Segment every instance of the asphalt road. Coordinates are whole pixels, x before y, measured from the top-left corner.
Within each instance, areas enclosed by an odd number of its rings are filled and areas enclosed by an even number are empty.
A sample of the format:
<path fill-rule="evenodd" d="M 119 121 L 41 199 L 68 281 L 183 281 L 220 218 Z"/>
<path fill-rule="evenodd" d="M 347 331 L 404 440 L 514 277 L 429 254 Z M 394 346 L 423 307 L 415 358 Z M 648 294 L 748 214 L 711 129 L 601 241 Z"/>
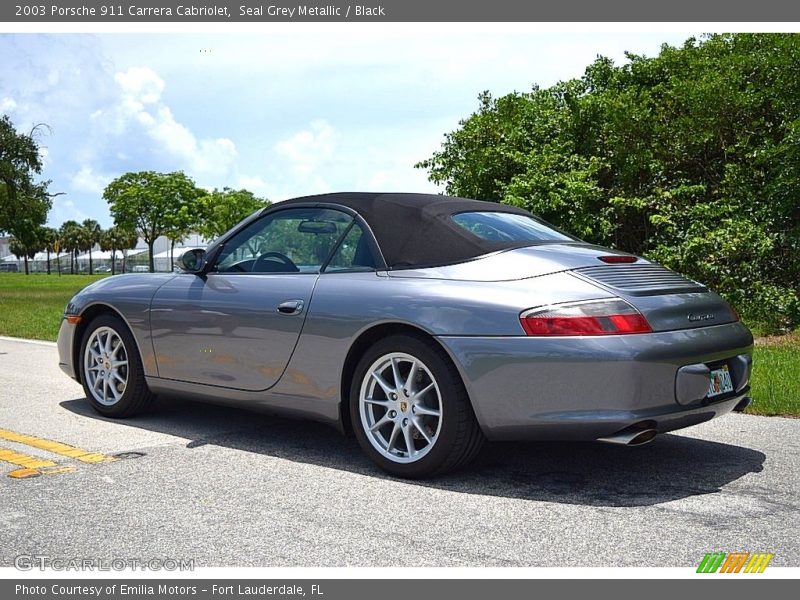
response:
<path fill-rule="evenodd" d="M 46 554 L 54 557 L 193 558 L 198 566 L 696 566 L 707 551 L 773 551 L 772 565 L 800 566 L 800 420 L 733 415 L 674 434 L 635 449 L 597 444 L 509 443 L 488 445 L 469 471 L 422 483 L 392 479 L 380 473 L 362 456 L 355 442 L 324 426 L 231 408 L 179 401 L 160 401 L 148 415 L 122 421 L 105 420 L 88 407 L 81 388 L 58 370 L 55 346 L 0 340 L 0 430 L 51 440 L 108 455 L 136 452 L 143 456 L 90 464 L 23 443 L 0 438 L 0 449 L 50 460 L 73 471 L 21 479 L 6 476 L 21 467 L 0 461 L 0 566 L 11 566 L 18 554 Z"/>

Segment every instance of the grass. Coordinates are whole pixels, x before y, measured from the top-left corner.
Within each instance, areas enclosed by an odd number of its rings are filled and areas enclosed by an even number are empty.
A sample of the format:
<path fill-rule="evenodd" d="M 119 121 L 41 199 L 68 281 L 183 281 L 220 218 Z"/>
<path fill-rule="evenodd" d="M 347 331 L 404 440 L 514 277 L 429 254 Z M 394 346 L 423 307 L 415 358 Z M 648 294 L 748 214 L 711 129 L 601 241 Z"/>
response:
<path fill-rule="evenodd" d="M 754 353 L 754 366 L 751 395 L 754 400 L 753 404 L 747 409 L 747 413 L 767 415 L 800 416 L 800 331 L 784 336 L 757 338 Z"/>
<path fill-rule="evenodd" d="M 21 273 L 0 273 L 0 335 L 34 339 L 55 341 L 60 325 L 62 315 L 68 301 L 76 292 L 105 275 L 61 275 L 32 274 L 27 276 Z"/>
<path fill-rule="evenodd" d="M 58 275 L 0 273 L 0 335 L 54 341 L 56 337 L 64 307 L 74 293 L 104 275 Z M 791 335 L 757 338 L 754 356 L 754 370 L 752 380 L 752 395 L 754 402 L 748 409 L 748 413 L 764 415 L 800 416 L 800 331 Z"/>

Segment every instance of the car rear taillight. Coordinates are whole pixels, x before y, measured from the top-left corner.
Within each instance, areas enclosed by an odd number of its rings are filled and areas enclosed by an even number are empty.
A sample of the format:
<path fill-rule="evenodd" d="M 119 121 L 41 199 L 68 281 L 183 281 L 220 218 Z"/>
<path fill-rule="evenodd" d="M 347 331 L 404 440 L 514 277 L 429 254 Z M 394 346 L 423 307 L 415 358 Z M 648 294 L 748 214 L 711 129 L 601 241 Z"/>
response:
<path fill-rule="evenodd" d="M 622 299 L 613 299 L 609 300 L 595 300 L 560 304 L 528 310 L 520 314 L 520 321 L 523 328 L 529 336 L 590 336 L 631 334 L 652 332 L 650 325 L 641 313 Z"/>

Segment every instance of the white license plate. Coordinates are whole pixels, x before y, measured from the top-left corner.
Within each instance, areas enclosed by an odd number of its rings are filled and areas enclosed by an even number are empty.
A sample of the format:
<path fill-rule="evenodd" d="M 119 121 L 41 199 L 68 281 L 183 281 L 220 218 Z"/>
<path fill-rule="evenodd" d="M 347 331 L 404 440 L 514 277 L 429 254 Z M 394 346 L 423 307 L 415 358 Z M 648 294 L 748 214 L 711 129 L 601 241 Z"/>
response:
<path fill-rule="evenodd" d="M 725 365 L 720 368 L 712 370 L 710 374 L 710 383 L 707 397 L 711 398 L 717 396 L 725 394 L 733 391 L 733 385 L 730 373 L 727 365 Z"/>

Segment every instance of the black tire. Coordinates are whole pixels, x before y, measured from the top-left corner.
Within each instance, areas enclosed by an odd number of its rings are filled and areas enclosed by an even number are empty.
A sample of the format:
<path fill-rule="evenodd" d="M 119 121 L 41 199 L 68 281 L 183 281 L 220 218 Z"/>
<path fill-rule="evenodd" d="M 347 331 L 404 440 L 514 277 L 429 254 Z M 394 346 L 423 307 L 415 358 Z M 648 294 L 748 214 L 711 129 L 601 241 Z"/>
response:
<path fill-rule="evenodd" d="M 93 408 L 103 416 L 115 418 L 125 418 L 141 413 L 147 409 L 154 399 L 154 395 L 150 391 L 145 381 L 141 358 L 135 341 L 126 324 L 117 316 L 110 314 L 102 314 L 93 319 L 86 328 L 81 339 L 80 351 L 77 357 L 76 369 L 80 370 L 81 379 L 87 399 Z M 89 378 L 85 362 L 86 347 L 93 335 L 102 328 L 107 328 L 113 331 L 123 343 L 127 359 L 127 382 L 121 395 L 118 400 L 110 400 L 114 404 L 104 404 L 95 397 L 89 386 Z"/>
<path fill-rule="evenodd" d="M 382 469 L 394 476 L 416 479 L 440 475 L 466 466 L 478 453 L 483 445 L 484 439 L 462 380 L 456 368 L 445 352 L 433 342 L 421 335 L 409 334 L 396 334 L 380 340 L 367 350 L 356 367 L 350 392 L 349 409 L 355 435 L 362 449 L 371 460 Z M 365 379 L 371 377 L 369 371 L 375 362 L 392 353 L 403 353 L 420 360 L 436 381 L 440 395 L 441 425 L 433 444 L 426 454 L 414 462 L 395 462 L 376 449 L 368 436 L 365 423 L 360 404 L 361 389 Z"/>

